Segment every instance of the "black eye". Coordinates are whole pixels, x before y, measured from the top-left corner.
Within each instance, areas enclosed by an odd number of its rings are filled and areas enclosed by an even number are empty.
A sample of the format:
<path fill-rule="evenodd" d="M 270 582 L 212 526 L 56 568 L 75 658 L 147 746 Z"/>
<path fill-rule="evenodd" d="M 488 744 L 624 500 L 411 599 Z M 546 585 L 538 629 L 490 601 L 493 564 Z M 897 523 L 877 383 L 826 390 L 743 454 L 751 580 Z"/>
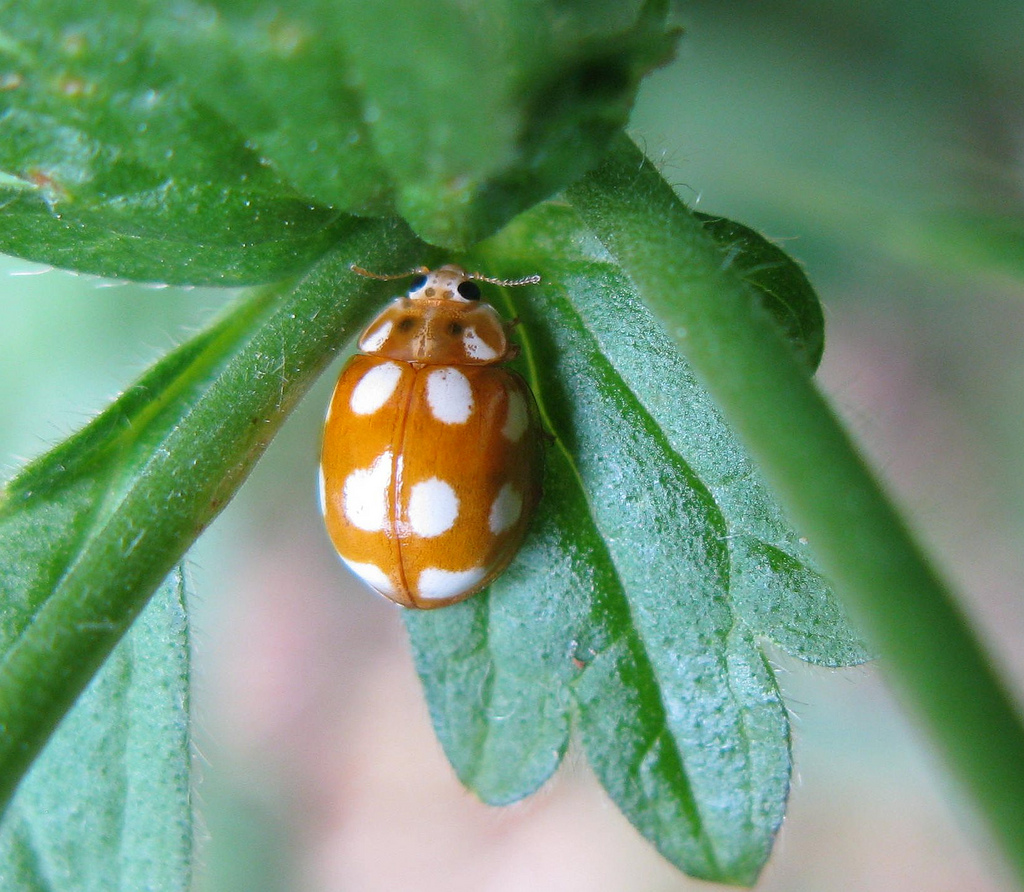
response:
<path fill-rule="evenodd" d="M 410 291 L 415 291 L 420 289 L 427 281 L 427 275 L 421 274 L 413 278 L 410 284 Z"/>
<path fill-rule="evenodd" d="M 479 300 L 481 295 L 479 287 L 473 281 L 464 281 L 458 285 L 457 290 L 462 297 L 468 300 Z"/>
<path fill-rule="evenodd" d="M 462 334 L 464 329 L 460 323 L 456 322 L 452 322 L 448 327 L 449 333 L 453 336 L 458 336 Z"/>
<path fill-rule="evenodd" d="M 407 332 L 414 328 L 416 324 L 415 318 L 411 316 L 405 316 L 399 320 L 396 327 L 399 332 Z"/>

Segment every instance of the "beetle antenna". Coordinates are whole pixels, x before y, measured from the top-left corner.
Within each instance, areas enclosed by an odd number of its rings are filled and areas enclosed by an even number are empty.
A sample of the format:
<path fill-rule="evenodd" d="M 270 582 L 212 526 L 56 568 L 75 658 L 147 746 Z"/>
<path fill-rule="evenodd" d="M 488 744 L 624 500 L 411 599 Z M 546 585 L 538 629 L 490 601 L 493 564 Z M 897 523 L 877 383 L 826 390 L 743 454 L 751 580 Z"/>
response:
<path fill-rule="evenodd" d="M 388 281 L 403 278 L 417 274 L 427 274 L 430 270 L 426 267 L 422 266 L 413 268 L 407 271 L 395 274 L 380 274 L 369 271 L 355 264 L 350 264 L 350 270 L 360 276 L 377 280 Z"/>
<path fill-rule="evenodd" d="M 477 272 L 468 275 L 467 278 L 486 282 L 492 284 L 508 287 L 520 286 L 530 284 L 538 284 L 541 280 L 541 276 L 536 274 L 529 276 L 513 280 L 493 278 Z"/>

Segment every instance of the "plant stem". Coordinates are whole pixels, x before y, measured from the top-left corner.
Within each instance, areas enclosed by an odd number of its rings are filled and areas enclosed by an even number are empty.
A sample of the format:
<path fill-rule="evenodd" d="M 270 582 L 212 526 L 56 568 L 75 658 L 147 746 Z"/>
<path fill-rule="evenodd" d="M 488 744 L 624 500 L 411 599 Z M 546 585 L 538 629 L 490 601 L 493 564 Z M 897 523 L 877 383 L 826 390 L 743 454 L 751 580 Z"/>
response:
<path fill-rule="evenodd" d="M 623 136 L 603 166 L 569 189 L 566 196 L 632 278 L 750 450 L 800 531 L 805 533 L 826 572 L 883 658 L 881 665 L 975 801 L 1024 884 L 1024 728 L 1011 699 L 967 621 L 826 404 L 750 292 L 723 261 L 723 256 L 651 163 Z"/>
<path fill-rule="evenodd" d="M 382 288 L 350 273 L 349 263 L 356 260 L 381 269 L 392 261 L 401 267 L 423 257 L 423 247 L 406 228 L 391 221 L 352 221 L 343 239 L 296 281 L 250 292 L 206 330 L 162 359 L 91 425 L 36 461 L 8 484 L 0 510 L 0 567 L 11 590 L 3 592 L 12 604 L 31 603 L 0 650 L 0 814 L 46 740 L 167 573 L 234 494 L 293 407 L 372 306 L 365 298 Z"/>

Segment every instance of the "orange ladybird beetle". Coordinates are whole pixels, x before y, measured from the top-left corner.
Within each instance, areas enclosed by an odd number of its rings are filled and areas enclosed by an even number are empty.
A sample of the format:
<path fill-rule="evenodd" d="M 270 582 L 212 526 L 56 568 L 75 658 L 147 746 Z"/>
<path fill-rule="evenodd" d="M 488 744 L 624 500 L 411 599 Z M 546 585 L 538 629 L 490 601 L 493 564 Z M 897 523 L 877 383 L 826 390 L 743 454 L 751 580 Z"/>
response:
<path fill-rule="evenodd" d="M 341 372 L 325 421 L 320 473 L 321 506 L 329 534 L 342 560 L 369 585 L 388 598 L 406 607 L 435 608 L 462 601 L 486 586 L 504 570 L 520 546 L 541 493 L 543 437 L 536 404 L 526 381 L 503 365 L 520 351 L 508 338 L 510 327 L 481 296 L 475 280 L 506 286 L 539 282 L 539 275 L 512 281 L 492 279 L 448 264 L 435 270 L 417 269 L 407 296 L 395 298 L 369 325 L 358 340 L 359 351 Z M 379 276 L 353 266 L 357 274 L 385 280 L 402 276 Z"/>

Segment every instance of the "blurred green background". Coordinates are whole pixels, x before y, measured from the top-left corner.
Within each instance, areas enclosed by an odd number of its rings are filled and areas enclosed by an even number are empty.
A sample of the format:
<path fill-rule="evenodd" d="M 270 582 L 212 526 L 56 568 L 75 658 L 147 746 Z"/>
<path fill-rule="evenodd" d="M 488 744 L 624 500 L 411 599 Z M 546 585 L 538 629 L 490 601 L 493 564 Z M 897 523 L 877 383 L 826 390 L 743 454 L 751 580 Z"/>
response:
<path fill-rule="evenodd" d="M 873 0 L 709 0 L 677 4 L 677 18 L 688 29 L 676 63 L 649 78 L 635 111 L 632 133 L 691 204 L 759 228 L 804 263 L 826 306 L 828 344 L 819 380 L 956 586 L 1019 696 L 1024 689 L 1024 53 L 1024 5 L 1018 0 L 891 4 Z M 208 892 L 430 890 L 682 890 L 704 888 L 664 864 L 608 803 L 580 757 L 571 753 L 557 778 L 531 801 L 503 810 L 485 808 L 458 786 L 433 739 L 396 610 L 350 582 L 328 547 L 316 509 L 315 474 L 320 420 L 333 383 L 328 374 L 302 405 L 236 499 L 189 559 L 195 597 L 197 767 L 202 889 Z M 971 814 L 872 666 L 839 672 L 810 668 L 773 652 L 793 712 L 796 766 L 790 812 L 759 888 L 766 890 L 996 890 L 1010 887 Z M 8 473 L 82 424 L 148 364 L 228 301 L 228 293 L 108 285 L 4 258 L 0 278 L 5 324 L 0 335 L 0 455 Z"/>

